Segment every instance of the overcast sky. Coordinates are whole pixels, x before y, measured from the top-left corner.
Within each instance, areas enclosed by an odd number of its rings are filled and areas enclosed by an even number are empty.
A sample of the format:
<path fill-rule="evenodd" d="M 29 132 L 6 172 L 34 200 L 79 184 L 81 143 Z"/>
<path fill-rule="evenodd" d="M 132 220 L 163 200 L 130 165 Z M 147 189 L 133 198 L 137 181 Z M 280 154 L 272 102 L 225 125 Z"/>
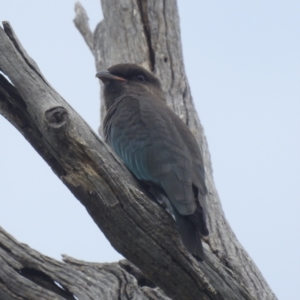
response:
<path fill-rule="evenodd" d="M 300 264 L 299 254 L 300 240 L 300 31 L 300 1 L 257 1 L 200 1 L 179 0 L 179 9 L 185 65 L 195 103 L 208 140 L 214 169 L 214 176 L 225 214 L 239 240 L 253 259 L 278 297 L 283 300 L 294 299 L 299 294 Z M 0 225 L 18 240 L 47 255 L 59 259 L 63 253 L 86 261 L 109 262 L 118 260 L 122 257 L 111 246 L 93 222 L 82 205 L 73 196 L 21 135 L 0 115 Z M 73 24 L 75 1 L 0 0 L 0 20 L 10 21 L 24 47 L 36 62 L 49 82 L 79 113 L 96 132 L 99 125 L 99 85 L 95 77 L 95 69 L 93 57 Z M 103 17 L 98 0 L 81 0 L 88 13 L 92 30 Z"/>

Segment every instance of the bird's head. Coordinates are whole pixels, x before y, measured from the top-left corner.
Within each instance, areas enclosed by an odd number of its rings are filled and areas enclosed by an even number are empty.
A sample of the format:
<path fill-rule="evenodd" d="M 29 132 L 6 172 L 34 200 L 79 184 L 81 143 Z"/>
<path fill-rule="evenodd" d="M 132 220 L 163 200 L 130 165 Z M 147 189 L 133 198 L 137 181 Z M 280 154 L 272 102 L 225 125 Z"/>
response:
<path fill-rule="evenodd" d="M 137 64 L 126 64 L 118 64 L 111 67 L 104 71 L 99 71 L 96 75 L 104 84 L 104 95 L 105 103 L 107 110 L 111 106 L 116 99 L 122 96 L 127 94 L 146 95 L 165 102 L 165 98 L 161 86 L 160 81 L 151 73 L 144 68 L 138 65 Z"/>

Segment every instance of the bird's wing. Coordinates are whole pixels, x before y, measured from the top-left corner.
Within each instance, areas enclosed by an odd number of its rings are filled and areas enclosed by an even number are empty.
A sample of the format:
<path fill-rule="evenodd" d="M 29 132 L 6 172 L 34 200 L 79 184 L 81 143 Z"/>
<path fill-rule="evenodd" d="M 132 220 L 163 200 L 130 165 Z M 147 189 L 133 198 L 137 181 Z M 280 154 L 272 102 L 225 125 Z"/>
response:
<path fill-rule="evenodd" d="M 205 175 L 204 164 L 202 156 L 199 147 L 195 138 L 190 130 L 186 125 L 177 115 L 173 114 L 172 115 L 173 121 L 176 126 L 176 128 L 190 152 L 193 163 L 193 172 L 192 179 L 193 183 L 199 190 L 202 195 L 206 195 L 207 193 L 207 189 L 205 183 Z M 175 119 L 177 119 L 177 123 L 176 121 Z"/>
<path fill-rule="evenodd" d="M 112 106 L 108 112 L 104 122 L 104 130 L 107 141 L 118 155 L 122 158 L 124 162 L 134 175 L 139 179 L 153 182 L 163 188 L 171 202 L 179 212 L 184 215 L 192 214 L 196 210 L 196 205 L 192 188 L 192 162 L 190 158 L 190 154 L 179 133 L 172 121 L 164 104 L 157 103 L 157 100 L 136 95 L 131 95 L 122 98 Z"/>
<path fill-rule="evenodd" d="M 139 101 L 141 115 L 151 137 L 154 146 L 154 155 L 158 157 L 158 164 L 167 164 L 169 169 L 167 172 L 163 173 L 160 179 L 160 184 L 168 196 L 168 197 L 180 214 L 187 215 L 192 214 L 196 208 L 196 203 L 193 192 L 192 185 L 192 170 L 193 168 L 191 156 L 188 147 L 184 142 L 180 133 L 177 128 L 173 118 L 174 113 L 163 103 L 151 98 L 141 98 Z M 153 164 L 153 173 L 155 172 L 156 166 Z"/>
<path fill-rule="evenodd" d="M 143 120 L 153 120 L 155 115 L 157 120 L 154 122 L 145 122 L 153 136 L 153 139 L 157 140 L 157 136 L 163 133 L 161 138 L 163 138 L 169 157 L 172 156 L 172 171 L 165 175 L 165 190 L 169 188 L 173 193 L 173 197 L 170 198 L 173 204 L 181 214 L 187 214 L 188 211 L 195 211 L 195 205 L 197 206 L 197 214 L 201 223 L 199 227 L 203 229 L 201 231 L 203 235 L 207 235 L 208 233 L 205 223 L 207 207 L 206 200 L 207 190 L 205 182 L 205 175 L 203 159 L 199 147 L 195 138 L 190 130 L 186 125 L 177 115 L 161 102 L 152 103 L 151 98 L 146 101 L 140 101 L 140 109 L 144 116 Z M 196 205 L 195 197 L 199 200 L 198 204 Z M 156 128 L 158 123 L 162 129 Z M 159 116 L 155 113 L 159 110 Z M 178 182 L 182 183 L 177 186 Z M 174 176 L 178 177 L 175 180 Z M 179 188 L 182 192 L 178 191 Z M 179 207 L 183 204 L 182 208 Z"/>
<path fill-rule="evenodd" d="M 208 230 L 206 224 L 207 202 L 207 189 L 205 181 L 205 175 L 204 164 L 201 152 L 197 142 L 195 138 L 190 130 L 182 120 L 175 114 L 171 114 L 172 118 L 177 130 L 185 144 L 189 150 L 192 161 L 192 178 L 193 190 L 196 186 L 197 192 L 196 190 L 195 194 L 199 202 L 200 206 L 197 205 L 197 209 L 195 214 L 193 223 L 198 223 L 198 227 L 201 231 L 201 234 L 205 236 L 208 235 Z"/>

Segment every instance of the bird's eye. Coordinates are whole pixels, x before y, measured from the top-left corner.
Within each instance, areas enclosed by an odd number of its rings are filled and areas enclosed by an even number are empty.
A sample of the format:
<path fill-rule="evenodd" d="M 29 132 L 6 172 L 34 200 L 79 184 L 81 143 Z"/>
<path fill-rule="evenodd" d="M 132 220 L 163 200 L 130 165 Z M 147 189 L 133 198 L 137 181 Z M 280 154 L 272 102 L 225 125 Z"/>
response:
<path fill-rule="evenodd" d="M 146 80 L 145 76 L 141 74 L 137 75 L 136 78 L 140 81 L 145 82 Z"/>

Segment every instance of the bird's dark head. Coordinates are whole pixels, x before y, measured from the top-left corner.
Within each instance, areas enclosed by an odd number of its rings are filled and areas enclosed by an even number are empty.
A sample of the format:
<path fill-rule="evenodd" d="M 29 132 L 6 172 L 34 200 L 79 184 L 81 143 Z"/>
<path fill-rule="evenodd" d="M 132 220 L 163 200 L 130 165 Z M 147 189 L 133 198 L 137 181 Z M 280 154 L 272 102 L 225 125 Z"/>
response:
<path fill-rule="evenodd" d="M 138 65 L 129 63 L 127 64 L 118 64 L 111 67 L 104 71 L 99 71 L 96 75 L 104 84 L 104 95 L 105 103 L 107 110 L 112 105 L 115 100 L 123 95 L 130 94 L 145 95 L 155 97 L 155 99 L 161 99 L 161 101 L 165 101 L 163 93 L 160 82 L 155 76 L 144 68 Z"/>

